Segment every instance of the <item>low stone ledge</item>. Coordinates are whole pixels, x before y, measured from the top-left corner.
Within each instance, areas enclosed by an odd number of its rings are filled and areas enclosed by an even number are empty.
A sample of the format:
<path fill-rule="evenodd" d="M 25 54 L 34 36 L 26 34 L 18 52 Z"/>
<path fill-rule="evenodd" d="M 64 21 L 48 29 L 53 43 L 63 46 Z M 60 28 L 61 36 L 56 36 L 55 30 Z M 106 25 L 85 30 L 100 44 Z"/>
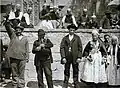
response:
<path fill-rule="evenodd" d="M 68 33 L 68 29 L 64 29 L 58 28 L 60 29 L 53 29 L 45 30 L 46 33 Z M 102 29 L 102 33 L 120 33 L 120 29 Z M 77 29 L 76 33 L 90 33 L 93 32 L 91 31 L 95 29 Z M 25 27 L 24 32 L 33 32 L 33 33 L 38 31 L 37 27 L 33 28 L 26 28 Z M 5 27 L 3 26 L 1 26 L 0 29 L 1 32 L 6 32 Z M 97 30 L 99 30 L 98 28 Z"/>

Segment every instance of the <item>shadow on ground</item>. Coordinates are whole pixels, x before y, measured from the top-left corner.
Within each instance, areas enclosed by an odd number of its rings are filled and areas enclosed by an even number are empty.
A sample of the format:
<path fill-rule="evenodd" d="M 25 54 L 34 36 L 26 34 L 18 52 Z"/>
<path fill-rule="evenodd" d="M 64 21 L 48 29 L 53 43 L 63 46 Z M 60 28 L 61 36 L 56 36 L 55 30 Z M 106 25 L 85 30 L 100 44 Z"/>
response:
<path fill-rule="evenodd" d="M 63 80 L 54 80 L 53 83 L 55 87 L 56 88 L 62 88 Z M 27 87 L 32 88 L 38 88 L 38 86 L 37 81 L 30 81 L 29 83 L 28 81 Z M 79 82 L 80 88 L 87 88 L 87 87 L 84 83 L 80 82 L 80 84 Z M 74 84 L 69 83 L 68 86 L 69 84 L 69 88 L 74 88 L 73 85 Z M 45 88 L 47 88 L 46 86 Z"/>
<path fill-rule="evenodd" d="M 38 84 L 37 81 L 30 81 L 27 83 L 27 87 L 30 88 L 38 88 Z M 53 83 L 54 84 L 54 88 L 62 88 L 63 80 L 54 80 Z M 86 83 L 81 82 L 79 84 L 80 88 L 91 88 L 89 87 L 85 84 Z M 4 88 L 13 88 L 12 83 L 8 83 Z M 120 86 L 114 87 L 103 87 L 99 85 L 99 88 L 120 88 Z M 73 85 L 74 84 L 69 83 L 69 88 L 74 88 Z M 47 88 L 46 85 L 45 88 Z"/>
<path fill-rule="evenodd" d="M 32 88 L 38 88 L 38 84 L 37 81 L 30 81 L 27 83 L 27 87 Z M 53 83 L 55 87 L 56 85 L 56 88 L 60 86 L 62 87 L 63 81 L 61 80 L 54 80 Z M 73 88 L 72 84 L 70 83 L 69 82 L 69 87 L 72 88 Z M 45 88 L 47 88 L 46 86 Z"/>

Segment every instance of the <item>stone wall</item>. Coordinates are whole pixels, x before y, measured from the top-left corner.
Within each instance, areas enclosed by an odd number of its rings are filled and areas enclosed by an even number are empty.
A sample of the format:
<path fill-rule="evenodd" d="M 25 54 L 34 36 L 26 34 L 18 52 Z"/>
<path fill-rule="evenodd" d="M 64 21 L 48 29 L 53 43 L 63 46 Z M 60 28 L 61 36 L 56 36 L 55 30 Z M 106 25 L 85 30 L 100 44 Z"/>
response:
<path fill-rule="evenodd" d="M 60 43 L 63 37 L 68 34 L 68 30 L 66 29 L 55 29 L 52 31 L 46 31 L 47 37 L 49 37 L 52 42 L 53 42 L 54 46 L 52 49 L 52 53 L 54 61 L 52 64 L 53 78 L 53 80 L 63 80 L 64 66 L 60 64 L 60 59 L 61 59 L 59 51 L 60 49 L 59 50 Z M 31 51 L 32 51 L 33 42 L 37 39 L 37 31 L 36 31 L 33 29 L 25 29 L 24 34 L 25 35 L 28 37 L 29 43 L 29 53 L 30 59 L 28 64 L 27 62 L 25 74 L 26 82 L 33 80 L 31 81 L 35 80 L 33 81 L 37 80 L 36 77 L 36 73 L 34 63 L 34 56 Z M 77 35 L 79 35 L 82 41 L 83 47 L 84 47 L 91 38 L 91 34 L 90 34 L 92 30 L 93 29 L 78 29 L 76 32 Z M 113 35 L 115 35 L 119 37 L 119 41 L 120 39 L 120 30 L 115 29 L 113 30 L 114 29 L 109 30 L 105 29 L 107 30 L 103 30 L 104 35 L 105 34 L 109 34 L 108 33 L 112 36 Z M 8 36 L 4 30 L 0 32 L 0 36 L 3 40 L 3 43 L 6 44 L 7 44 L 7 43 L 9 40 Z M 81 75 L 83 64 L 84 63 L 80 63 L 79 67 L 80 69 L 80 75 Z M 71 71 L 72 73 L 72 70 Z M 72 75 L 71 76 L 72 78 Z"/>

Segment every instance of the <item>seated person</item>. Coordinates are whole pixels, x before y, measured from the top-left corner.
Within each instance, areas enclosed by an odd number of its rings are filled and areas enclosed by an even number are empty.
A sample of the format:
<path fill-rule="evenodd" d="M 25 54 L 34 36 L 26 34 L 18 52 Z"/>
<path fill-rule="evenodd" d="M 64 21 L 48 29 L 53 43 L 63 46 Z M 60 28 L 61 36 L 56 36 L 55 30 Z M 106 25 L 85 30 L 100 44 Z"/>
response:
<path fill-rule="evenodd" d="M 90 19 L 87 13 L 87 9 L 83 9 L 83 14 L 79 16 L 78 21 L 77 20 L 78 27 L 83 28 L 84 28 L 84 29 L 88 27 L 88 22 L 89 24 Z"/>
<path fill-rule="evenodd" d="M 24 12 L 22 19 L 21 20 L 21 24 L 19 24 L 25 28 L 33 28 L 34 27 L 33 24 L 30 23 L 30 15 L 32 11 L 32 8 L 30 6 L 25 14 Z"/>
<path fill-rule="evenodd" d="M 76 22 L 75 18 L 72 13 L 71 9 L 69 9 L 71 8 L 67 9 L 67 13 L 64 17 L 63 15 L 62 22 L 62 28 L 67 28 L 68 25 L 73 24 L 77 27 L 78 26 Z"/>
<path fill-rule="evenodd" d="M 96 19 L 96 15 L 94 13 L 92 17 L 91 15 L 91 18 L 88 24 L 88 28 L 90 29 L 94 29 L 98 28 L 98 24 Z"/>

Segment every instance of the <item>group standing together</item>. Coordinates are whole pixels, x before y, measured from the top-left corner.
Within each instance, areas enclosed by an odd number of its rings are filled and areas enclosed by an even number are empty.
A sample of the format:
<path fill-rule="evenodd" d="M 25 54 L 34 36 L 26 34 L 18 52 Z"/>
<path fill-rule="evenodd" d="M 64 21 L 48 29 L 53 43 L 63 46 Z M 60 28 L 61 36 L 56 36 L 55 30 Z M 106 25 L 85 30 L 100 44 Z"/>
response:
<path fill-rule="evenodd" d="M 89 41 L 85 47 L 83 51 L 81 39 L 80 38 L 75 32 L 77 29 L 75 25 L 72 24 L 67 26 L 68 31 L 69 29 L 69 34 L 64 37 L 61 42 L 60 47 L 61 60 L 61 64 L 64 64 L 64 77 L 63 88 L 68 88 L 68 86 L 70 75 L 70 67 L 72 63 L 73 73 L 74 88 L 80 88 L 79 81 L 79 64 L 80 62 L 84 62 L 83 73 L 82 71 L 81 77 L 81 81 L 85 83 L 88 86 L 92 88 L 98 88 L 99 84 L 100 84 L 104 87 L 108 85 L 116 86 L 120 86 L 120 47 L 118 43 L 118 39 L 116 36 L 112 36 L 111 41 L 110 40 L 110 35 L 104 35 L 105 41 L 102 41 L 99 36 L 100 36 L 97 30 L 93 30 L 91 34 L 92 38 L 93 39 Z M 29 47 L 27 38 L 22 33 L 24 28 L 21 26 L 16 26 L 15 29 L 12 28 L 9 20 L 6 20 L 5 27 L 10 38 L 10 43 L 8 47 L 7 53 L 8 57 L 9 55 L 12 72 L 12 79 L 13 87 L 16 88 L 23 88 L 25 85 L 24 75 L 25 67 L 25 63 L 29 61 Z M 36 67 L 37 76 L 38 80 L 38 84 L 39 88 L 44 88 L 43 77 L 43 73 L 44 71 L 47 80 L 48 88 L 53 88 L 52 73 L 51 67 L 51 63 L 53 63 L 53 61 L 51 49 L 53 47 L 53 43 L 49 39 L 45 37 L 45 32 L 43 29 L 39 29 L 38 32 L 38 39 L 34 42 L 33 46 L 32 53 L 35 54 L 34 64 Z"/>
<path fill-rule="evenodd" d="M 70 75 L 70 67 L 72 64 L 73 74 L 73 80 L 74 88 L 80 88 L 79 79 L 79 64 L 80 62 L 84 62 L 83 71 L 80 80 L 84 83 L 91 88 L 98 88 L 100 87 L 107 88 L 107 84 L 110 86 L 120 86 L 120 47 L 118 43 L 118 38 L 115 36 L 105 35 L 104 37 L 105 41 L 101 40 L 99 32 L 95 29 L 97 28 L 97 24 L 92 24 L 87 23 L 89 19 L 87 15 L 86 14 L 87 9 L 84 9 L 84 12 L 83 17 L 79 18 L 78 24 L 75 20 L 74 16 L 72 16 L 71 11 L 69 8 L 67 11 L 68 15 L 64 16 L 62 22 L 63 28 L 66 22 L 66 26 L 68 30 L 69 34 L 64 37 L 61 41 L 60 46 L 61 64 L 65 65 L 64 66 L 64 75 L 63 88 L 68 88 L 68 86 Z M 19 21 L 16 18 L 16 22 L 11 22 L 13 21 L 8 18 L 7 17 L 4 24 L 10 39 L 10 43 L 9 45 L 6 53 L 10 59 L 10 62 L 12 74 L 12 80 L 13 88 L 24 88 L 25 84 L 24 74 L 25 70 L 25 65 L 29 60 L 29 49 L 28 40 L 26 36 L 22 34 L 24 27 L 22 27 L 22 25 L 13 24 Z M 51 63 L 53 63 L 53 60 L 51 48 L 53 47 L 53 44 L 50 39 L 49 39 L 45 37 L 45 32 L 43 29 L 39 29 L 38 32 L 38 39 L 35 40 L 33 44 L 32 53 L 35 54 L 34 63 L 34 64 L 36 68 L 38 83 L 39 88 L 44 88 L 43 77 L 43 73 L 44 71 L 46 77 L 48 88 L 53 88 L 52 72 L 51 67 Z M 91 25 L 89 27 L 94 29 L 91 34 L 92 39 L 88 42 L 83 50 L 82 42 L 80 38 L 75 32 L 77 30 L 78 26 L 85 28 L 87 24 Z M 92 16 L 93 20 L 90 22 L 94 21 L 95 15 Z M 1 40 L 1 44 L 2 46 L 2 42 Z"/>

